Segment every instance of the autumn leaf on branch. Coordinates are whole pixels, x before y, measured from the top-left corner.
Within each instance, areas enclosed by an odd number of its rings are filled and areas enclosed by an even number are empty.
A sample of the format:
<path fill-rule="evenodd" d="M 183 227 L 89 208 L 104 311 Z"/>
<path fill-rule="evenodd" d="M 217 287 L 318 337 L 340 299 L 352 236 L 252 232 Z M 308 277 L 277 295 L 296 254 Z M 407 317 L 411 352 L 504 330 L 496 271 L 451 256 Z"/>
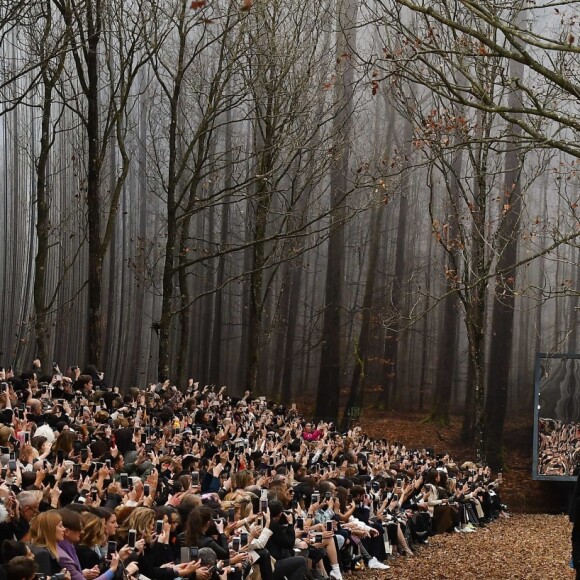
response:
<path fill-rule="evenodd" d="M 198 9 L 202 8 L 207 4 L 207 0 L 193 0 L 191 4 L 191 9 Z"/>
<path fill-rule="evenodd" d="M 240 8 L 241 11 L 248 11 L 252 8 L 254 1 L 255 0 L 243 0 L 242 4 Z"/>

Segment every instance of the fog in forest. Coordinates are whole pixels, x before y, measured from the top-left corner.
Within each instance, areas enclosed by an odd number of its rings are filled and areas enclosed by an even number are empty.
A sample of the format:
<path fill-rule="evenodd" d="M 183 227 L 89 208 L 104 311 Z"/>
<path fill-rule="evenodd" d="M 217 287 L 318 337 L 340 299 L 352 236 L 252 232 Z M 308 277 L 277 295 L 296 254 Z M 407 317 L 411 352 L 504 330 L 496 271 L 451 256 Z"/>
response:
<path fill-rule="evenodd" d="M 577 10 L 575 3 L 559 10 L 525 2 L 472 4 L 445 0 L 253 0 L 164 1 L 90 0 L 0 0 L 0 316 L 0 364 L 24 370 L 37 355 L 47 368 L 54 359 L 63 367 L 94 363 L 123 389 L 167 378 L 183 387 L 190 376 L 204 384 L 227 385 L 233 394 L 248 388 L 282 402 L 311 399 L 317 416 L 339 419 L 345 409 L 371 404 L 394 409 L 418 409 L 445 423 L 451 411 L 464 415 L 464 435 L 484 439 L 488 458 L 499 457 L 505 413 L 532 414 L 535 353 L 576 353 L 580 249 L 578 161 L 580 157 Z"/>

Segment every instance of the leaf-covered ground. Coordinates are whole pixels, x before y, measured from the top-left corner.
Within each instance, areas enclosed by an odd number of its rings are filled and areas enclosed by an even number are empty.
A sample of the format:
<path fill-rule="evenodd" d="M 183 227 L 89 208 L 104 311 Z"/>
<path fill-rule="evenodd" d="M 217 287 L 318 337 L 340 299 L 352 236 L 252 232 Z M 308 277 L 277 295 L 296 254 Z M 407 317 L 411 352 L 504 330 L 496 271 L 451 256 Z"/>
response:
<path fill-rule="evenodd" d="M 508 519 L 501 519 L 474 533 L 458 533 L 439 535 L 430 538 L 430 545 L 417 550 L 413 557 L 400 556 L 388 561 L 391 569 L 385 571 L 365 570 L 348 574 L 348 580 L 386 579 L 395 578 L 399 580 L 473 579 L 482 580 L 565 580 L 574 578 L 574 573 L 569 567 L 571 525 L 565 516 L 538 514 L 517 514 Z"/>

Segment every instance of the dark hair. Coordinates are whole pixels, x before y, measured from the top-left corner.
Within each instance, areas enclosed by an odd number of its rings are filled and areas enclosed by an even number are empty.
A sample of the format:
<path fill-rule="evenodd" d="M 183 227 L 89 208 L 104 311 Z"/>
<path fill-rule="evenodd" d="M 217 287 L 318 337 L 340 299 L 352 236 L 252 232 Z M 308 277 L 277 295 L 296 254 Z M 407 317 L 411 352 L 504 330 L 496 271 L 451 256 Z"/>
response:
<path fill-rule="evenodd" d="M 61 490 L 61 494 L 59 500 L 61 506 L 71 504 L 78 494 L 77 482 L 65 480 L 60 483 L 59 486 Z"/>
<path fill-rule="evenodd" d="M 211 521 L 213 513 L 211 509 L 205 506 L 200 506 L 192 509 L 187 520 L 186 533 L 186 546 L 199 546 L 199 542 L 203 532 L 202 530 L 207 523 Z"/>
<path fill-rule="evenodd" d="M 13 558 L 19 556 L 25 556 L 28 552 L 27 546 L 24 542 L 13 540 L 8 539 L 3 542 L 2 547 L 2 551 L 3 561 L 7 562 Z"/>
<path fill-rule="evenodd" d="M 80 532 L 82 529 L 82 520 L 80 515 L 77 511 L 65 508 L 60 510 L 59 512 L 61 516 L 63 526 L 67 529 Z"/>
<path fill-rule="evenodd" d="M 40 452 L 42 449 L 42 447 L 47 440 L 47 437 L 39 435 L 35 435 L 31 440 L 31 446 L 33 447 Z"/>
<path fill-rule="evenodd" d="M 439 474 L 438 470 L 435 468 L 431 468 L 427 473 L 424 483 L 425 484 L 430 484 L 437 485 L 437 477 Z"/>
<path fill-rule="evenodd" d="M 29 579 L 33 578 L 38 569 L 37 563 L 33 560 L 24 556 L 18 556 L 11 559 L 6 566 L 6 578 L 9 580 L 16 580 Z"/>
<path fill-rule="evenodd" d="M 133 431 L 130 429 L 119 429 L 115 431 L 115 442 L 120 454 L 125 455 L 129 451 L 135 450 L 135 446 L 133 440 Z"/>
<path fill-rule="evenodd" d="M 282 513 L 283 513 L 284 509 L 282 502 L 276 499 L 274 499 L 269 502 L 270 517 L 271 516 L 272 518 L 276 517 Z"/>

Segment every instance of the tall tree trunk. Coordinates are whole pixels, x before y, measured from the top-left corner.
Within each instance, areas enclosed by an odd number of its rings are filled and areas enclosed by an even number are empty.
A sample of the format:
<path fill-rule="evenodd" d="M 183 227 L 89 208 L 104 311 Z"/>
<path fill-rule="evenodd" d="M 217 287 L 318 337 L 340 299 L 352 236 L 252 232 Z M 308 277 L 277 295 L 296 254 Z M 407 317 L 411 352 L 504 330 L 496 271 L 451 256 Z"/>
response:
<path fill-rule="evenodd" d="M 225 276 L 225 255 L 220 254 L 217 265 L 216 278 L 216 293 L 214 303 L 213 328 L 211 342 L 211 350 L 209 372 L 209 383 L 218 385 L 221 379 L 222 341 L 223 299 Z M 224 144 L 224 153 L 226 162 L 224 187 L 227 192 L 231 190 L 233 183 L 232 128 L 231 124 L 232 116 L 231 108 L 228 108 L 226 114 L 226 122 Z M 229 219 L 229 194 L 224 197 L 221 207 L 220 240 L 220 251 L 224 251 L 228 242 Z"/>
<path fill-rule="evenodd" d="M 185 6 L 179 10 L 179 39 L 176 72 L 173 78 L 171 89 L 166 91 L 169 102 L 170 113 L 169 120 L 167 182 L 166 190 L 167 233 L 164 251 L 162 282 L 162 292 L 161 313 L 158 325 L 159 344 L 158 349 L 158 380 L 162 382 L 170 378 L 170 330 L 174 307 L 176 248 L 178 249 L 180 229 L 178 222 L 178 190 L 181 174 L 179 168 L 180 134 L 179 129 L 180 109 L 182 94 L 185 57 L 187 40 L 183 25 Z"/>
<path fill-rule="evenodd" d="M 358 0 L 339 0 L 337 4 L 338 20 L 340 24 L 337 46 L 337 79 L 335 87 L 336 102 L 338 109 L 334 122 L 335 142 L 334 151 L 335 159 L 331 168 L 331 183 L 330 196 L 331 218 L 328 245 L 325 286 L 325 297 L 323 321 L 321 355 L 315 410 L 315 416 L 337 421 L 339 409 L 341 381 L 341 345 L 340 337 L 342 332 L 341 319 L 343 281 L 345 196 L 347 195 L 350 152 L 350 144 L 353 107 L 354 71 L 351 60 L 356 46 L 356 26 L 358 7 Z"/>
<path fill-rule="evenodd" d="M 368 360 L 368 349 L 370 334 L 370 328 L 374 289 L 378 262 L 380 251 L 380 233 L 384 211 L 382 206 L 373 208 L 371 216 L 371 227 L 368 243 L 370 248 L 364 294 L 362 306 L 362 317 L 358 340 L 355 350 L 355 362 L 349 395 L 342 421 L 342 431 L 347 429 L 350 416 L 349 412 L 355 407 L 362 407 L 363 402 L 365 371 Z"/>
<path fill-rule="evenodd" d="M 399 209 L 394 274 L 388 307 L 390 314 L 385 340 L 384 357 L 383 406 L 388 406 L 396 403 L 398 382 L 398 363 L 400 332 L 400 325 L 405 268 L 407 256 L 407 244 L 408 200 L 411 170 L 407 167 L 402 178 L 399 196 Z M 413 128 L 410 122 L 406 122 L 403 140 L 403 146 L 410 156 L 410 146 L 413 135 Z"/>
<path fill-rule="evenodd" d="M 51 78 L 45 69 L 42 74 L 43 84 L 42 114 L 39 155 L 36 164 L 36 197 L 37 217 L 36 222 L 37 252 L 35 258 L 33 295 L 35 312 L 36 357 L 39 358 L 45 370 L 48 371 L 50 328 L 50 322 L 48 318 L 48 311 L 50 307 L 47 301 L 47 279 L 50 229 L 49 216 L 49 198 L 47 172 L 50 151 L 52 147 L 51 126 L 51 112 L 53 104 L 53 89 L 60 72 Z M 48 21 L 44 29 L 51 29 Z M 64 59 L 59 66 L 61 72 Z M 50 12 L 50 2 L 47 8 Z M 49 13 L 47 20 L 51 18 Z"/>
<path fill-rule="evenodd" d="M 302 279 L 302 257 L 295 263 L 289 282 L 290 288 L 288 318 L 287 331 L 285 340 L 284 363 L 281 384 L 281 402 L 286 405 L 290 403 L 292 399 L 292 389 L 293 371 L 295 363 L 294 351 L 294 347 L 299 311 L 299 301 L 301 293 Z"/>
<path fill-rule="evenodd" d="M 492 319 L 492 335 L 490 351 L 484 427 L 485 451 L 486 462 L 494 469 L 503 467 L 505 459 L 503 452 L 503 437 L 508 395 L 512 349 L 516 276 L 515 265 L 517 261 L 519 229 L 522 201 L 520 174 L 523 161 L 518 152 L 519 140 L 522 134 L 522 129 L 514 123 L 511 128 L 513 138 L 508 141 L 508 149 L 505 154 L 505 187 L 504 216 L 501 224 L 498 238 L 500 242 L 500 254 L 497 267 L 501 273 L 496 279 L 496 287 L 494 295 Z M 516 107 L 522 104 L 522 93 L 514 89 L 508 98 L 509 106 Z M 510 62 L 510 78 L 520 78 L 524 75 L 523 65 Z M 522 19 L 523 14 L 519 14 L 517 19 Z"/>
<path fill-rule="evenodd" d="M 87 88 L 86 92 L 87 106 L 87 116 L 86 123 L 88 150 L 87 161 L 87 213 L 89 254 L 88 259 L 88 362 L 100 368 L 102 361 L 103 337 L 102 304 L 103 278 L 103 254 L 101 246 L 101 214 L 102 210 L 100 180 L 101 176 L 101 139 L 99 127 L 99 86 L 98 57 L 101 29 L 101 0 L 90 1 L 86 3 L 87 17 L 87 49 L 86 54 Z"/>
<path fill-rule="evenodd" d="M 453 383 L 452 379 L 456 361 L 456 346 L 459 330 L 459 301 L 457 295 L 454 291 L 454 275 L 446 276 L 445 297 L 443 303 L 444 312 L 443 316 L 442 337 L 439 341 L 438 350 L 437 367 L 434 394 L 430 417 L 432 421 L 445 425 L 449 425 L 449 412 Z M 456 272 L 459 266 L 454 256 L 459 246 L 457 217 L 460 203 L 460 192 L 458 180 L 462 178 L 462 150 L 460 149 L 456 154 L 453 162 L 451 175 L 448 181 L 449 207 L 448 215 L 449 215 L 446 245 L 446 268 L 448 272 Z"/>
<path fill-rule="evenodd" d="M 288 259 L 283 265 L 280 277 L 282 286 L 280 293 L 276 319 L 274 324 L 275 344 L 272 357 L 274 367 L 272 385 L 272 397 L 276 400 L 281 400 L 282 380 L 285 362 L 285 344 L 287 336 L 287 329 L 289 322 L 289 312 L 291 289 L 292 274 L 291 269 L 291 263 Z"/>

